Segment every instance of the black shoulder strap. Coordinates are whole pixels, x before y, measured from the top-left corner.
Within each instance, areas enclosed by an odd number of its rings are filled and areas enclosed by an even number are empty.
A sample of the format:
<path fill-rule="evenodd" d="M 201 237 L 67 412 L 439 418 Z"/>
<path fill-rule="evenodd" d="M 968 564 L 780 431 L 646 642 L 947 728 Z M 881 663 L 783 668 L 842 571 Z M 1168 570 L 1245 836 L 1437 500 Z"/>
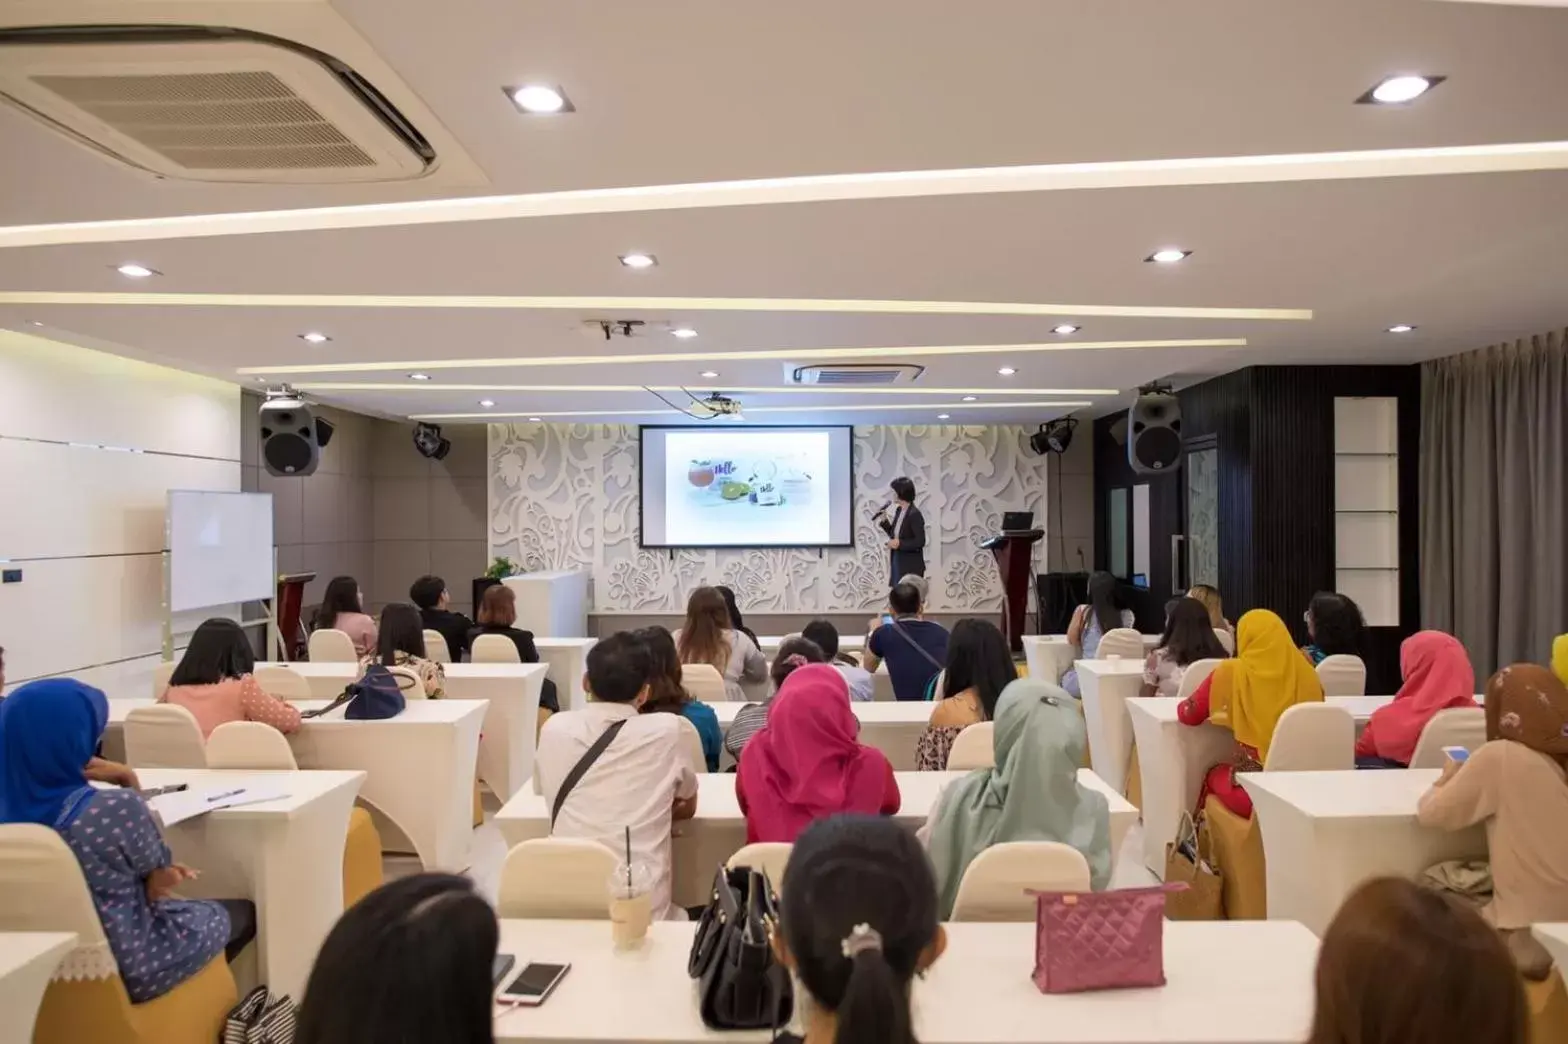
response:
<path fill-rule="evenodd" d="M 567 797 L 591 767 L 602 755 L 625 725 L 628 719 L 622 719 L 610 724 L 571 769 L 561 784 L 554 801 L 551 812 L 551 832 Z"/>
<path fill-rule="evenodd" d="M 944 665 L 935 658 L 922 646 L 894 619 L 891 623 L 893 630 L 919 653 L 929 663 L 939 670 L 944 670 Z"/>

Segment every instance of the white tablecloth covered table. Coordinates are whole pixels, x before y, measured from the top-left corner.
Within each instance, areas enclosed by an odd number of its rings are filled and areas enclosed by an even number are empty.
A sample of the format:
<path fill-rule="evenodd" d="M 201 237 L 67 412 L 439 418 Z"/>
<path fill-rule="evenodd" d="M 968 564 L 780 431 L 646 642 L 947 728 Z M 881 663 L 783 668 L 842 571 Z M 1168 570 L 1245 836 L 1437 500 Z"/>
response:
<path fill-rule="evenodd" d="M 76 945 L 77 936 L 70 932 L 0 932 L 0 1044 L 31 1044 L 34 1027 L 44 994 L 60 962 Z"/>

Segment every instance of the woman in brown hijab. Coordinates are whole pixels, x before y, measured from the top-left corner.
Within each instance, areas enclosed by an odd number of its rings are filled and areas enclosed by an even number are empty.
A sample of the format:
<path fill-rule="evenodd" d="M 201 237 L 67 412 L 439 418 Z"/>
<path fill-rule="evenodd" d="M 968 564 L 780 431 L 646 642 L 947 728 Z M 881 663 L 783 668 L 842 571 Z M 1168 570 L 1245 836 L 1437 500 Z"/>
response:
<path fill-rule="evenodd" d="M 1550 958 L 1528 932 L 1532 923 L 1568 920 L 1568 687 L 1544 666 L 1517 663 L 1498 672 L 1488 682 L 1485 701 L 1487 742 L 1462 763 L 1450 762 L 1432 788 L 1421 799 L 1417 814 L 1422 824 L 1456 831 L 1485 822 L 1493 882 L 1493 899 L 1482 912 L 1504 935 L 1525 976 L 1538 980 L 1551 973 Z"/>

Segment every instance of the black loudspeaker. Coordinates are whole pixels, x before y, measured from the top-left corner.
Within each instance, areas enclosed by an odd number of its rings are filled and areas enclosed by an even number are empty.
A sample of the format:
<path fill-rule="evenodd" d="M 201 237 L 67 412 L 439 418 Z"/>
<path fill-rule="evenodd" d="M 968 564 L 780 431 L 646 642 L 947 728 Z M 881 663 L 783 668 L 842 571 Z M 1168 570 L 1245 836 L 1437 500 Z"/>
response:
<path fill-rule="evenodd" d="M 450 451 L 451 443 L 442 436 L 440 426 L 426 423 L 417 423 L 413 432 L 413 442 L 417 451 L 425 458 L 439 460 L 444 459 Z"/>
<path fill-rule="evenodd" d="M 1062 418 L 1040 425 L 1039 431 L 1029 437 L 1029 443 L 1034 452 L 1040 455 L 1065 453 L 1071 444 L 1073 432 L 1078 423 L 1077 418 Z"/>
<path fill-rule="evenodd" d="M 1127 446 L 1129 464 L 1134 472 L 1143 474 L 1158 473 L 1174 469 L 1180 462 L 1182 450 L 1180 404 L 1176 395 L 1166 392 L 1151 392 L 1139 395 L 1128 415 Z"/>
<path fill-rule="evenodd" d="M 313 474 L 319 465 L 321 448 L 331 436 L 332 426 L 324 421 L 317 422 L 305 400 L 293 395 L 277 395 L 266 399 L 259 411 L 262 461 L 268 474 L 276 476 L 307 476 Z"/>

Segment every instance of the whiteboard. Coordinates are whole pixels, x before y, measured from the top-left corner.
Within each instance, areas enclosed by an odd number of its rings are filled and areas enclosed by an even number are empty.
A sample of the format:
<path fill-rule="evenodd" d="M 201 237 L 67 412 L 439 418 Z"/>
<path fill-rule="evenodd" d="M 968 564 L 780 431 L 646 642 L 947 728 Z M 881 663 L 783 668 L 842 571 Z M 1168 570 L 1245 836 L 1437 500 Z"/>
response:
<path fill-rule="evenodd" d="M 167 545 L 170 556 L 170 610 L 176 612 L 276 597 L 273 546 L 273 494 L 172 490 L 168 492 Z"/>

